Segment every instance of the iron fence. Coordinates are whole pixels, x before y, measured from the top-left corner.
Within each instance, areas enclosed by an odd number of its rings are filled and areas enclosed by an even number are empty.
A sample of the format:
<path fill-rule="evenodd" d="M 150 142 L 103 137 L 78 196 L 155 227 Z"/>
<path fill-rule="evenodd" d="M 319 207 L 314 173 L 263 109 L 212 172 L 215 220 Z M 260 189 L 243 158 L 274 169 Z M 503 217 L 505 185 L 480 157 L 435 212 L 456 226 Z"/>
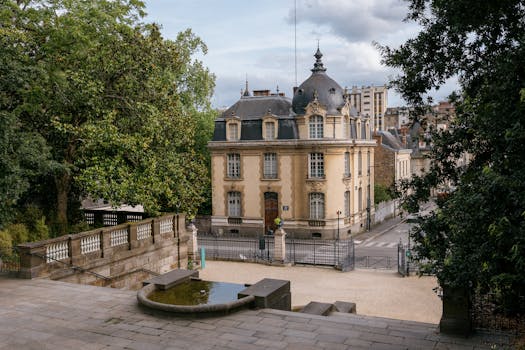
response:
<path fill-rule="evenodd" d="M 333 266 L 344 271 L 352 270 L 355 266 L 354 255 L 354 244 L 352 240 L 332 240 L 310 239 L 298 239 L 288 238 L 285 240 L 286 248 L 286 257 L 285 261 L 294 264 Z M 268 235 L 258 237 L 237 235 L 233 236 L 219 236 L 198 234 L 198 241 L 199 248 L 204 248 L 206 257 L 210 259 L 259 262 L 272 262 L 274 259 L 274 236 Z"/>
<path fill-rule="evenodd" d="M 198 235 L 198 242 L 199 248 L 205 249 L 206 258 L 211 259 L 242 261 L 247 261 L 256 262 L 261 260 L 268 261 L 273 261 L 274 236 L 251 237 L 235 236 Z"/>

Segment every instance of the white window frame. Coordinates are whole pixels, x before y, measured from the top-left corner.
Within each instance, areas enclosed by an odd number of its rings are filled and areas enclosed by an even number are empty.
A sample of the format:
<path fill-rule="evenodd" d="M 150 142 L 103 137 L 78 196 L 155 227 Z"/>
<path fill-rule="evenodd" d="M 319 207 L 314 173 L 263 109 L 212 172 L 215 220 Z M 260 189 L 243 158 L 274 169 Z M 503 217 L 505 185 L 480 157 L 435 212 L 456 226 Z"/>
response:
<path fill-rule="evenodd" d="M 358 153 L 358 175 L 361 176 L 362 174 L 362 153 L 360 150 Z"/>
<path fill-rule="evenodd" d="M 240 139 L 239 134 L 239 123 L 235 122 L 231 122 L 229 123 L 228 124 L 228 140 L 231 141 L 237 141 Z"/>
<path fill-rule="evenodd" d="M 350 157 L 350 152 L 345 152 L 344 155 L 344 177 L 349 177 L 351 176 Z"/>
<path fill-rule="evenodd" d="M 324 121 L 322 116 L 318 115 L 314 115 L 309 118 L 309 138 L 312 139 L 322 139 L 324 136 Z"/>
<path fill-rule="evenodd" d="M 232 153 L 227 155 L 227 176 L 228 178 L 237 179 L 241 177 L 241 167 L 240 154 L 236 153 Z"/>
<path fill-rule="evenodd" d="M 351 215 L 351 195 L 350 191 L 345 191 L 344 194 L 344 213 L 345 217 L 350 217 Z"/>
<path fill-rule="evenodd" d="M 264 121 L 265 129 L 265 140 L 275 140 L 276 138 L 276 123 L 273 121 L 266 121 L 265 123 Z"/>
<path fill-rule="evenodd" d="M 231 191 L 229 192 L 228 193 L 228 216 L 233 217 L 241 217 L 241 193 L 237 191 Z"/>
<path fill-rule="evenodd" d="M 277 162 L 277 154 L 275 153 L 264 153 L 263 160 L 263 178 L 268 179 L 277 179 L 278 175 Z"/>
<path fill-rule="evenodd" d="M 309 156 L 309 178 L 323 178 L 325 177 L 324 166 L 324 154 L 322 153 L 310 153 Z"/>
<path fill-rule="evenodd" d="M 324 193 L 319 193 L 315 192 L 309 194 L 310 219 L 313 220 L 320 220 L 325 219 L 325 202 Z"/>

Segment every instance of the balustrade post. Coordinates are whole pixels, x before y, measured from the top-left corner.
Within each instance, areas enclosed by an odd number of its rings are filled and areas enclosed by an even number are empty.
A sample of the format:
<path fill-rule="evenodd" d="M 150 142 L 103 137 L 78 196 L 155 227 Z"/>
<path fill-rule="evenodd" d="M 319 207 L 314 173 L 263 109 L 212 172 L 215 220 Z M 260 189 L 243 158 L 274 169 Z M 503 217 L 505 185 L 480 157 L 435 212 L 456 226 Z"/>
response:
<path fill-rule="evenodd" d="M 154 243 L 158 242 L 162 240 L 162 238 L 160 235 L 160 221 L 158 218 L 154 218 L 156 219 L 153 219 L 153 227 L 152 225 L 153 231 L 152 230 L 153 241 Z"/>
<path fill-rule="evenodd" d="M 20 278 L 31 279 L 37 277 L 46 264 L 45 256 L 46 252 L 46 247 L 45 245 L 34 247 L 30 244 L 22 244 L 17 246 L 19 252 L 20 258 L 20 269 L 19 276 Z"/>
<path fill-rule="evenodd" d="M 137 225 L 135 224 L 130 224 L 128 225 L 129 239 L 129 244 L 130 250 L 138 247 L 139 244 L 137 236 Z"/>
<path fill-rule="evenodd" d="M 83 263 L 82 259 L 81 246 L 81 239 L 77 237 L 75 238 L 69 237 L 68 243 L 69 247 L 70 259 L 71 264 L 75 265 L 79 265 Z"/>
<path fill-rule="evenodd" d="M 109 230 L 103 229 L 100 232 L 101 237 L 101 241 L 102 257 L 110 257 L 112 253 L 111 240 L 111 234 Z"/>

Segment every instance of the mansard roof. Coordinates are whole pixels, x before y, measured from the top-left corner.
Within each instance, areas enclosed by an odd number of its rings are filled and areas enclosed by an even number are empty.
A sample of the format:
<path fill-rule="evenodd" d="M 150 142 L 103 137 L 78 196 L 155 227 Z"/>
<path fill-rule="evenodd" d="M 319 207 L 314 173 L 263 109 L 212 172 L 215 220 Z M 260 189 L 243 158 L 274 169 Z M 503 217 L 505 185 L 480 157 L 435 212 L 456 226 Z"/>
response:
<path fill-rule="evenodd" d="M 267 114 L 271 114 L 279 118 L 284 117 L 289 117 L 291 114 L 291 99 L 287 97 L 278 95 L 273 95 L 269 96 L 243 96 L 233 105 L 222 114 L 222 118 L 227 118 L 231 116 L 236 116 L 243 120 L 254 119 L 258 119 Z"/>

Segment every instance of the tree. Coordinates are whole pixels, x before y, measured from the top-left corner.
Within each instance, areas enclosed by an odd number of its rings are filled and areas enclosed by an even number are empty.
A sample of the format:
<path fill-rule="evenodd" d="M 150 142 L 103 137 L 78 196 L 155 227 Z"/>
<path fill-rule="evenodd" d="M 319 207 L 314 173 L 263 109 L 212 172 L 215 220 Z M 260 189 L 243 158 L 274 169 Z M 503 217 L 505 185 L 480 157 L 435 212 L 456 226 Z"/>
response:
<path fill-rule="evenodd" d="M 380 47 L 384 63 L 402 72 L 391 82 L 410 103 L 417 107 L 424 104 L 425 94 L 432 88 L 437 88 L 449 78 L 458 77 L 462 91 L 451 96 L 457 115 L 450 130 L 433 134 L 432 167 L 426 175 L 401 184 L 405 206 L 413 212 L 417 211 L 419 204 L 429 198 L 431 189 L 449 187 L 455 189 L 438 200 L 438 210 L 420 219 L 420 225 L 412 233 L 417 255 L 422 262 L 427 261 L 426 270 L 436 273 L 441 285 L 458 286 L 471 286 L 480 290 L 498 292 L 506 301 L 512 301 L 513 312 L 525 311 L 525 305 L 516 296 L 525 294 L 525 146 L 525 20 L 525 2 L 517 0 L 485 1 L 460 0 L 454 1 L 424 0 L 411 0 L 407 19 L 418 22 L 423 30 L 398 48 Z M 467 154 L 469 162 L 460 166 L 459 159 Z"/>
<path fill-rule="evenodd" d="M 47 173 L 33 182 L 32 192 L 52 203 L 45 217 L 54 217 L 59 234 L 66 233 L 72 218 L 71 204 L 76 204 L 79 198 L 86 195 L 107 200 L 114 206 L 123 203 L 144 205 L 146 211 L 153 215 L 161 211 L 179 211 L 194 212 L 203 199 L 203 190 L 207 175 L 203 156 L 198 153 L 194 140 L 200 120 L 211 111 L 209 101 L 214 85 L 213 75 L 198 61 L 191 57 L 198 51 L 206 52 L 205 44 L 189 30 L 180 33 L 175 41 L 164 40 L 157 25 L 142 23 L 144 4 L 136 0 L 57 0 L 53 1 L 8 1 L 1 6 L 0 27 L 10 36 L 4 45 L 13 53 L 14 61 L 31 72 L 17 80 L 13 93 L 18 100 L 7 110 L 19 120 L 24 131 L 36 131 L 50 150 L 53 165 Z"/>

